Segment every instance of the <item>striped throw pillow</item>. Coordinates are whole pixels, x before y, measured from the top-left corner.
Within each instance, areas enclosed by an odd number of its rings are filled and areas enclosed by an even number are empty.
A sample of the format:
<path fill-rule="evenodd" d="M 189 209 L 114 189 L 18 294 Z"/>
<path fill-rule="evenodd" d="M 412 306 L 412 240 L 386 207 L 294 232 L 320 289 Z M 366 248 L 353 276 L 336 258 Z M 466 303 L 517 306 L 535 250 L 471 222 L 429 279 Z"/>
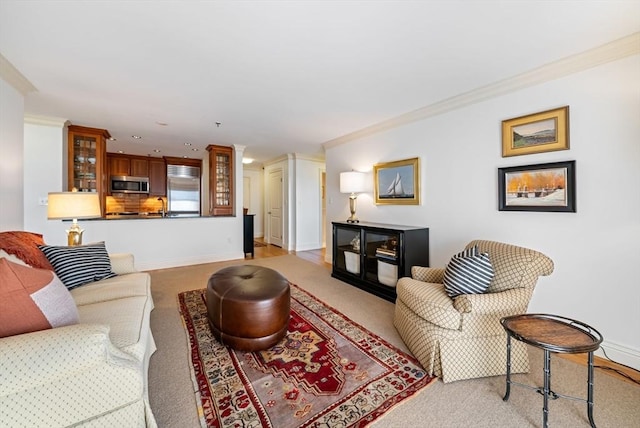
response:
<path fill-rule="evenodd" d="M 444 277 L 444 285 L 447 293 L 451 298 L 464 294 L 481 294 L 485 292 L 489 286 L 494 276 L 493 268 L 488 253 L 479 253 L 477 245 L 453 256 L 445 270 Z"/>
<path fill-rule="evenodd" d="M 104 242 L 91 244 L 71 247 L 63 246 L 56 246 L 42 245 L 38 247 L 45 255 L 53 267 L 56 274 L 59 278 L 69 290 L 82 285 L 96 281 L 117 276 L 113 271 L 112 273 L 110 260 Z"/>

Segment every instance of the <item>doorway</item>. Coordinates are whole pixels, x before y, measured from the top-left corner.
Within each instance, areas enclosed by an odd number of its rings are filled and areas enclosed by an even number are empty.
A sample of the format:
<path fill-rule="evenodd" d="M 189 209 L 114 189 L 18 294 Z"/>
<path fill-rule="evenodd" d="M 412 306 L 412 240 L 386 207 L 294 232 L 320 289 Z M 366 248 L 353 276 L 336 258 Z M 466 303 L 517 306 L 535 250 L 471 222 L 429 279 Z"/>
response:
<path fill-rule="evenodd" d="M 268 184 L 267 209 L 268 239 L 268 243 L 282 247 L 283 245 L 283 211 L 283 174 L 282 169 L 275 169 L 270 171 L 269 170 Z"/>

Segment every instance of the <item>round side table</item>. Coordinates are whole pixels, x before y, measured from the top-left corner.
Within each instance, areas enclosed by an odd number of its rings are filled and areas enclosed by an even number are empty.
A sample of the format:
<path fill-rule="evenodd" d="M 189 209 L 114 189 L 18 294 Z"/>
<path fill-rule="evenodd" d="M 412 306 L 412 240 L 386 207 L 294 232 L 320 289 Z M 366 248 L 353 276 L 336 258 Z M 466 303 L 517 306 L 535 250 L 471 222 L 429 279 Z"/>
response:
<path fill-rule="evenodd" d="M 596 427 L 593 417 L 593 352 L 598 349 L 603 339 L 598 331 L 584 323 L 571 319 L 555 315 L 543 314 L 523 314 L 502 318 L 501 323 L 507 334 L 507 359 L 506 390 L 503 400 L 508 401 L 511 383 L 533 389 L 543 395 L 543 427 L 548 428 L 548 398 L 556 399 L 560 397 L 573 399 L 587 402 L 588 419 L 592 428 Z M 587 400 L 580 398 L 557 394 L 551 390 L 551 371 L 550 352 L 561 353 L 583 353 L 588 352 L 588 377 Z M 544 387 L 536 387 L 512 381 L 510 372 L 511 364 L 511 337 L 544 351 Z"/>

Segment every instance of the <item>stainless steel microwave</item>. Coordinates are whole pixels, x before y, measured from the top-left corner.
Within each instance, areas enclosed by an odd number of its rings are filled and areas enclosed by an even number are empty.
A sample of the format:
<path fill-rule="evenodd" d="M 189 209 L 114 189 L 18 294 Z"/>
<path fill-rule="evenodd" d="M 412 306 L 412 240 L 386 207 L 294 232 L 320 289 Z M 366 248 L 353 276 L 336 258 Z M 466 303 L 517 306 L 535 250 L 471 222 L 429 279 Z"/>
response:
<path fill-rule="evenodd" d="M 117 176 L 110 176 L 110 189 L 111 193 L 149 193 L 149 177 Z"/>

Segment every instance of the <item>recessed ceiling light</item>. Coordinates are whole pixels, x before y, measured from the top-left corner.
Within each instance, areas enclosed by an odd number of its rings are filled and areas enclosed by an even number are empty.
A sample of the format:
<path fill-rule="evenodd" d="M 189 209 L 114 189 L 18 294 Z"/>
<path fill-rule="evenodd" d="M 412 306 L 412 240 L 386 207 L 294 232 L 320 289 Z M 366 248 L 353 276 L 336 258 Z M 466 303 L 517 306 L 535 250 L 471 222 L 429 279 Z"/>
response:
<path fill-rule="evenodd" d="M 200 149 L 196 148 L 192 148 L 192 151 L 196 151 L 196 152 Z"/>
<path fill-rule="evenodd" d="M 184 155 L 183 158 L 188 158 L 188 156 Z"/>
<path fill-rule="evenodd" d="M 132 138 L 137 139 L 142 139 L 142 137 L 137 135 L 132 135 Z"/>
<path fill-rule="evenodd" d="M 186 146 L 190 146 L 193 145 L 189 142 L 185 142 L 184 145 Z"/>
<path fill-rule="evenodd" d="M 113 137 L 109 137 L 108 140 L 111 141 L 117 141 L 117 139 Z"/>
<path fill-rule="evenodd" d="M 162 151 L 158 149 L 156 149 L 152 150 L 156 153 L 160 153 Z"/>
<path fill-rule="evenodd" d="M 255 159 L 249 158 L 243 158 L 242 161 L 243 164 L 251 164 L 254 160 Z"/>
<path fill-rule="evenodd" d="M 121 150 L 116 151 L 121 154 L 124 153 L 124 152 L 125 151 Z"/>

